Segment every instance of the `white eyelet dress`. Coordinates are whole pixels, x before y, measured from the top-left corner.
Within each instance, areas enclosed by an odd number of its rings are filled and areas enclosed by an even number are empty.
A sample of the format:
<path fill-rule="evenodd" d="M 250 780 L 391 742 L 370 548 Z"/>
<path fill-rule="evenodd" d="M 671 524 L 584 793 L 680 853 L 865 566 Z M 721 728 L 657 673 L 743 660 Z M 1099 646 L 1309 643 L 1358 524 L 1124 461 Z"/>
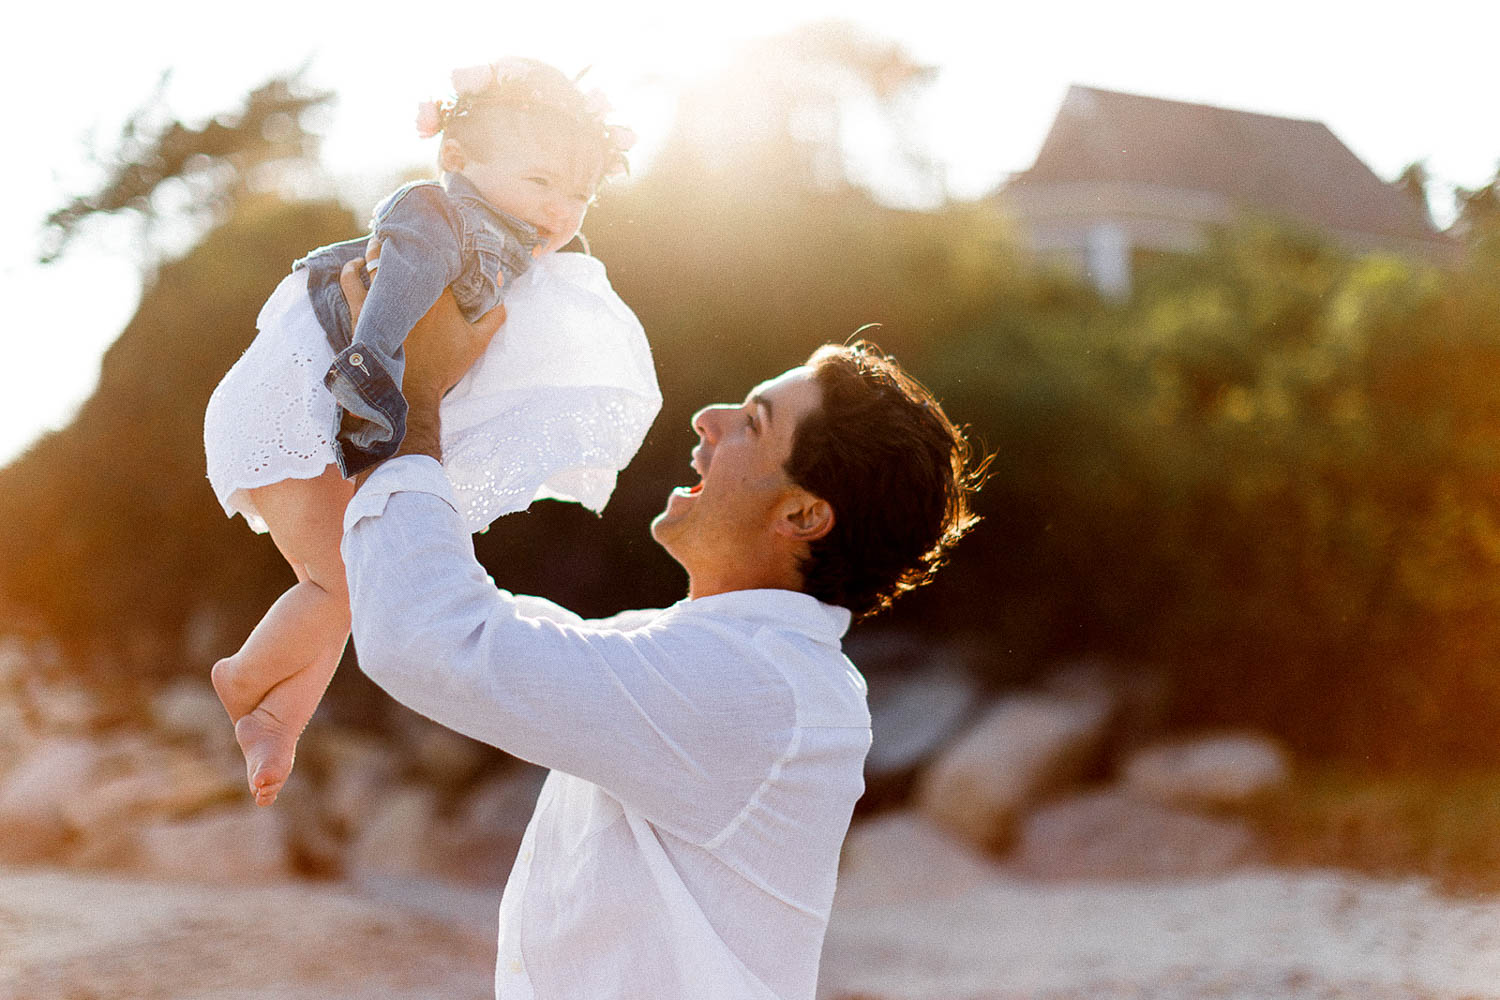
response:
<path fill-rule="evenodd" d="M 662 404 L 649 346 L 640 322 L 610 286 L 602 263 L 595 257 L 571 252 L 545 255 L 514 282 L 504 297 L 507 320 L 482 357 L 446 397 L 441 408 L 443 463 L 467 526 L 474 532 L 542 497 L 576 502 L 599 513 L 611 496 L 618 474 L 636 453 Z M 334 461 L 333 438 L 337 406 L 323 382 L 334 352 L 314 314 L 306 289 L 306 270 L 296 270 L 281 282 L 257 316 L 258 336 L 220 382 L 206 407 L 204 439 L 209 482 L 228 517 L 239 512 L 257 533 L 268 529 L 247 491 L 287 479 L 317 477 Z"/>

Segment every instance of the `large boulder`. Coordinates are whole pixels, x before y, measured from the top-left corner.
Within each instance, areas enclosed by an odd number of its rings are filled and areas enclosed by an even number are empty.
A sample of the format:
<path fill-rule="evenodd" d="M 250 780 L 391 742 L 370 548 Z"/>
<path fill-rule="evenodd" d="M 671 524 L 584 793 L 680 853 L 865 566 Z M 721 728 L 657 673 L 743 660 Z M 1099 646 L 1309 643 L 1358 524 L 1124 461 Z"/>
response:
<path fill-rule="evenodd" d="M 0 688 L 0 784 L 4 781 L 6 775 L 36 748 L 40 738 L 33 728 L 22 705 L 13 695 Z"/>
<path fill-rule="evenodd" d="M 436 867 L 436 851 L 443 838 L 437 818 L 438 797 L 436 791 L 427 787 L 399 786 L 383 791 L 369 819 L 358 832 L 350 847 L 347 860 L 347 871 L 357 879 L 367 874 L 413 876 L 433 874 Z"/>
<path fill-rule="evenodd" d="M 94 692 L 80 685 L 33 679 L 32 683 L 27 684 L 24 696 L 39 727 L 43 732 L 61 735 L 84 736 L 98 731 L 107 720 L 108 711 Z"/>
<path fill-rule="evenodd" d="M 935 761 L 919 780 L 915 802 L 920 811 L 954 836 L 975 847 L 999 852 L 1010 845 L 1018 818 L 1036 801 L 1082 778 L 1097 760 L 1110 720 L 1110 706 L 1096 698 L 1071 698 L 1045 694 L 1026 694 L 1005 698 L 992 707 L 971 729 Z"/>
<path fill-rule="evenodd" d="M 1138 797 L 1163 804 L 1191 806 L 1232 807 L 1243 805 L 1284 785 L 1291 775 L 1288 753 L 1272 738 L 1254 733 L 1237 732 L 1208 735 L 1191 740 L 1151 746 L 1138 751 L 1125 762 L 1122 775 L 1125 788 Z"/>
<path fill-rule="evenodd" d="M 249 804 L 217 810 L 200 816 L 152 825 L 141 830 L 137 839 L 136 865 L 145 873 L 175 880 L 213 883 L 256 885 L 287 880 L 293 877 L 285 839 L 284 820 L 274 808 L 258 808 Z"/>
<path fill-rule="evenodd" d="M 1043 682 L 1043 691 L 1063 697 L 1101 701 L 1109 706 L 1111 721 L 1108 738 L 1111 763 L 1118 762 L 1119 757 L 1159 738 L 1169 715 L 1170 686 L 1164 671 L 1141 663 L 1127 664 L 1099 658 L 1083 658 L 1059 664 Z"/>
<path fill-rule="evenodd" d="M 1033 877 L 1069 879 L 1139 879 L 1198 876 L 1220 872 L 1262 860 L 1262 852 L 1254 833 L 1242 822 L 1190 813 L 1147 801 L 1118 790 L 1106 790 L 1060 800 L 1041 806 L 1023 820 L 1015 849 L 1006 864 Z"/>
<path fill-rule="evenodd" d="M 378 809 L 387 793 L 398 784 L 397 777 L 398 765 L 395 753 L 374 737 L 335 727 L 327 727 L 305 736 L 299 749 L 298 768 L 317 780 L 321 808 L 331 826 L 345 836 L 353 837 L 370 819 Z"/>
<path fill-rule="evenodd" d="M 843 909 L 892 906 L 959 897 L 997 875 L 996 863 L 949 835 L 915 810 L 892 810 L 852 825 L 842 851 L 835 908 Z"/>
<path fill-rule="evenodd" d="M 487 764 L 496 757 L 498 752 L 492 748 L 413 713 L 405 712 L 400 715 L 399 725 L 407 749 L 405 755 L 417 778 L 424 784 L 451 792 L 467 787 L 477 778 Z"/>
<path fill-rule="evenodd" d="M 501 836 L 519 841 L 533 815 L 541 787 L 548 775 L 545 769 L 530 764 L 522 764 L 481 781 L 465 798 L 452 823 L 452 835 L 461 840 Z"/>
<path fill-rule="evenodd" d="M 432 846 L 432 868 L 452 882 L 501 886 L 508 876 L 528 824 L 534 812 L 540 789 L 547 773 L 545 769 L 527 764 L 519 764 L 483 781 L 463 799 L 451 820 L 447 821 Z"/>
<path fill-rule="evenodd" d="M 223 744 L 234 745 L 233 724 L 206 677 L 198 681 L 180 680 L 167 686 L 153 696 L 149 705 L 152 720 L 157 730 L 168 737 L 189 740 L 208 746 Z"/>
<path fill-rule="evenodd" d="M 98 783 L 106 767 L 106 755 L 93 741 L 71 738 L 54 738 L 41 743 L 0 781 L 0 859 L 9 862 L 28 862 L 58 858 L 66 851 L 72 839 L 72 829 L 67 818 L 67 810 L 76 803 L 84 801 Z"/>
<path fill-rule="evenodd" d="M 107 826 L 140 821 L 144 818 L 171 819 L 186 817 L 220 804 L 230 803 L 248 794 L 240 775 L 225 770 L 198 757 L 162 750 L 126 773 L 101 781 L 89 795 L 71 800 L 64 805 L 64 816 L 69 825 L 84 834 Z"/>
<path fill-rule="evenodd" d="M 860 805 L 866 810 L 902 799 L 908 793 L 915 773 L 964 730 L 963 726 L 980 710 L 982 702 L 978 685 L 972 674 L 945 660 L 910 672 L 870 680 L 870 707 L 873 742 L 865 763 L 866 794 Z"/>

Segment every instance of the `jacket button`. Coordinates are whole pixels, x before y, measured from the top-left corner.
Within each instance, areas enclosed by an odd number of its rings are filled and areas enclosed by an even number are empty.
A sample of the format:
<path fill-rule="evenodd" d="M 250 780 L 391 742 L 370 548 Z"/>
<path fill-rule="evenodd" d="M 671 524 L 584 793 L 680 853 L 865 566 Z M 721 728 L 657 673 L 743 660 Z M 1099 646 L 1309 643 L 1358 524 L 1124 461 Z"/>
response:
<path fill-rule="evenodd" d="M 364 360 L 361 354 L 355 353 L 349 356 L 348 360 L 350 364 L 357 367 L 362 366 Z"/>

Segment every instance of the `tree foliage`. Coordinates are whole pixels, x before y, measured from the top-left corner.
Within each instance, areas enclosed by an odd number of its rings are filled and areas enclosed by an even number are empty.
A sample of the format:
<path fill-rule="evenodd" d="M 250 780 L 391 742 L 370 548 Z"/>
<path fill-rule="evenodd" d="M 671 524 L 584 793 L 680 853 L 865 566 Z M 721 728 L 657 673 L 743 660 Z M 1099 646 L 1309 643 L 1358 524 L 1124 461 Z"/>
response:
<path fill-rule="evenodd" d="M 279 160 L 309 160 L 316 155 L 317 140 L 304 123 L 306 113 L 332 100 L 331 92 L 308 92 L 294 75 L 274 78 L 250 92 L 239 109 L 195 126 L 173 119 L 164 102 L 166 75 L 150 100 L 128 117 L 122 127 L 116 148 L 102 158 L 103 178 L 97 190 L 75 198 L 47 215 L 39 258 L 46 263 L 59 257 L 87 219 L 129 210 L 148 222 L 158 213 L 157 198 L 164 187 L 176 181 L 193 189 L 188 210 L 225 209 L 260 165 Z"/>

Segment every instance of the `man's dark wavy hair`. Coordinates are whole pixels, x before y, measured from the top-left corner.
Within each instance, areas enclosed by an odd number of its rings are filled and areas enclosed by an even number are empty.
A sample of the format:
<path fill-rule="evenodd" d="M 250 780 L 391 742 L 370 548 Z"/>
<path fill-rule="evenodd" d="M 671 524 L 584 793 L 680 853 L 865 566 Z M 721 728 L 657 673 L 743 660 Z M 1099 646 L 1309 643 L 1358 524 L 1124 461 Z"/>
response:
<path fill-rule="evenodd" d="M 812 543 L 802 566 L 803 591 L 824 602 L 848 608 L 859 620 L 888 608 L 897 597 L 930 581 L 953 545 L 978 522 L 969 499 L 981 483 L 988 460 L 971 467 L 971 448 L 962 430 L 951 422 L 931 393 L 874 344 L 860 342 L 820 347 L 807 362 L 822 393 L 821 407 L 801 420 L 785 468 L 790 480 L 831 504 L 835 521 L 828 535 Z"/>

